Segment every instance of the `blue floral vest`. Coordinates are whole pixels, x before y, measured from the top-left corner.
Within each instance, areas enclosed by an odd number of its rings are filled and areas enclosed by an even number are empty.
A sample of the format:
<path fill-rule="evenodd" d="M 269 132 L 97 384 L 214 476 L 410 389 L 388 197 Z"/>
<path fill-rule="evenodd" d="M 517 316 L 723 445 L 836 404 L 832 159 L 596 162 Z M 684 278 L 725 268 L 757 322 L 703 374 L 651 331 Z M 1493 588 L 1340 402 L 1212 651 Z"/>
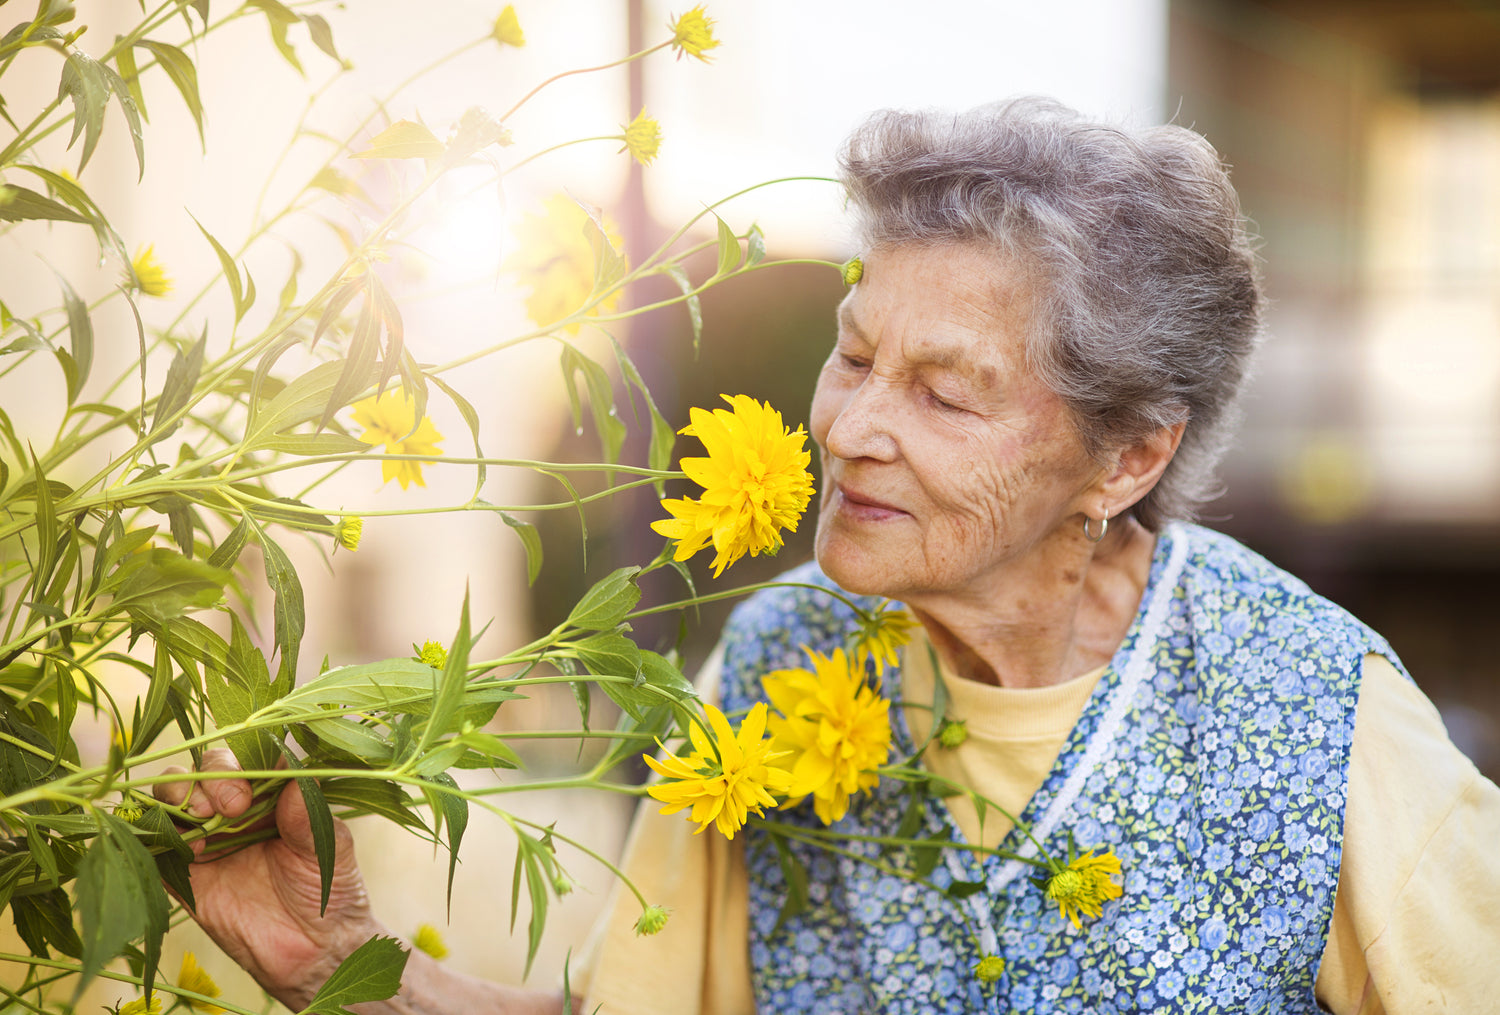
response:
<path fill-rule="evenodd" d="M 1123 863 L 1124 895 L 1076 930 L 1028 879 L 1033 867 L 951 849 L 929 878 L 942 887 L 958 879 L 987 886 L 962 902 L 850 858 L 796 845 L 789 847 L 808 871 L 810 906 L 777 927 L 785 889 L 779 852 L 763 832 L 748 830 L 752 964 L 758 1008 L 762 1013 L 1281 1012 L 1317 1012 L 1312 989 L 1326 941 L 1339 874 L 1347 766 L 1364 654 L 1394 656 L 1385 642 L 1351 616 L 1231 539 L 1195 526 L 1174 523 L 1160 535 L 1139 614 L 1068 738 L 1051 772 L 1022 815 L 1051 853 L 1065 855 L 1070 830 L 1080 850 L 1111 846 Z M 736 609 L 725 635 L 724 702 L 733 711 L 763 698 L 758 679 L 769 670 L 807 665 L 801 645 L 826 653 L 842 644 L 852 620 L 848 607 L 815 590 L 779 588 L 760 593 Z M 886 780 L 834 827 L 854 835 L 893 835 L 909 803 L 901 787 Z M 940 800 L 927 801 L 924 834 L 960 837 Z M 1004 978 L 987 986 L 971 973 L 983 953 L 998 953 L 1007 962 Z M 850 840 L 844 849 L 909 870 L 911 857 Z M 897 752 L 913 749 L 899 709 L 891 710 Z M 819 821 L 805 804 L 772 817 L 815 826 Z M 1001 845 L 1024 856 L 1035 853 L 1017 830 Z M 786 577 L 829 586 L 811 564 Z M 900 675 L 886 673 L 885 692 L 900 699 Z"/>

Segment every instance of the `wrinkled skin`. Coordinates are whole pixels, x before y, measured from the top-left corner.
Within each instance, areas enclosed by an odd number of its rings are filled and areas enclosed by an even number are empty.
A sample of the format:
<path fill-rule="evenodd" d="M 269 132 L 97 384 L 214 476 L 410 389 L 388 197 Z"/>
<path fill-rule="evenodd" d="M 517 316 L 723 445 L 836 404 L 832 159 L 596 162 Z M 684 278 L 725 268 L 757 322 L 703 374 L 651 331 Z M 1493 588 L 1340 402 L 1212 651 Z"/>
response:
<path fill-rule="evenodd" d="M 343 822 L 335 821 L 336 859 L 327 910 L 319 915 L 321 881 L 307 812 L 296 784 L 289 782 L 279 797 L 275 813 L 277 836 L 220 857 L 198 844 L 199 859 L 190 872 L 197 909 L 192 915 L 224 952 L 253 975 L 266 990 L 293 1011 L 302 1009 L 341 961 L 373 935 L 395 936 L 374 917 L 355 858 L 352 837 Z M 414 948 L 410 953 L 400 994 L 389 1001 L 356 1006 L 358 1012 L 433 1012 L 558 1013 L 563 1010 L 560 996 L 493 984 L 443 968 Z M 245 779 L 224 778 L 159 786 L 157 796 L 172 804 L 185 804 L 192 814 L 204 818 L 216 813 L 232 818 L 242 815 L 252 802 L 251 787 Z M 205 752 L 202 771 L 233 772 L 239 768 L 231 752 L 221 748 Z"/>

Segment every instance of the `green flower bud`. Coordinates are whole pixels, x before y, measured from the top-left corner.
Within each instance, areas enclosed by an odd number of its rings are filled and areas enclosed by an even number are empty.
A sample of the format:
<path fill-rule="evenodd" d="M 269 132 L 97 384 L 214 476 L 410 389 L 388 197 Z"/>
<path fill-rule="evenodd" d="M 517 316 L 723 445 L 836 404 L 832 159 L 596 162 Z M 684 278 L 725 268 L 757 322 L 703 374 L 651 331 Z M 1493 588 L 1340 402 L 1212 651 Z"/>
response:
<path fill-rule="evenodd" d="M 841 271 L 843 280 L 846 285 L 853 286 L 861 280 L 863 272 L 863 266 L 862 259 L 856 256 L 843 265 Z"/>
<path fill-rule="evenodd" d="M 635 932 L 641 936 L 654 935 L 663 929 L 667 922 L 669 913 L 663 906 L 651 905 L 645 909 L 635 925 Z"/>
<path fill-rule="evenodd" d="M 996 955 L 990 954 L 983 957 L 973 968 L 974 975 L 983 983 L 990 984 L 1000 979 L 1004 972 L 1005 966 L 1004 960 Z"/>
<path fill-rule="evenodd" d="M 968 736 L 966 721 L 944 719 L 939 728 L 937 738 L 940 745 L 945 748 L 950 749 L 957 748 L 967 740 Z"/>

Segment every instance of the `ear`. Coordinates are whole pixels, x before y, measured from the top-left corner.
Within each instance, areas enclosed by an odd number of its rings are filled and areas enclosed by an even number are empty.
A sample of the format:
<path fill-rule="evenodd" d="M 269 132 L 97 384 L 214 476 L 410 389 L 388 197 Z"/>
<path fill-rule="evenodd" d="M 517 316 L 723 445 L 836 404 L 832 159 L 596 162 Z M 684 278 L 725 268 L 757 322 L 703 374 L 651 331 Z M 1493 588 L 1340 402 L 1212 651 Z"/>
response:
<path fill-rule="evenodd" d="M 1098 510 L 1102 513 L 1107 510 L 1109 517 L 1118 517 L 1141 499 L 1156 485 L 1178 448 L 1186 425 L 1186 420 L 1156 431 L 1139 443 L 1121 450 L 1118 455 L 1114 469 L 1101 478 L 1098 488 Z"/>

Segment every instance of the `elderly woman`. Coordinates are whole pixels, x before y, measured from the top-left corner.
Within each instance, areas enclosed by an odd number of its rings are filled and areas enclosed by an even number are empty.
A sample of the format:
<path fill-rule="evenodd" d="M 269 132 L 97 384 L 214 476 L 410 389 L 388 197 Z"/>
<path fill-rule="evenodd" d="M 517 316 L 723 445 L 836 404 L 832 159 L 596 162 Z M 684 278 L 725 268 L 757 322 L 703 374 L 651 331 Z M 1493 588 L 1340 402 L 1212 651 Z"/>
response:
<path fill-rule="evenodd" d="M 646 894 L 675 910 L 661 936 L 635 940 L 632 913 L 616 915 L 599 937 L 590 997 L 608 1012 L 1318 1011 L 1487 1010 L 1487 960 L 1500 953 L 1500 878 L 1485 862 L 1485 842 L 1500 841 L 1500 794 L 1449 743 L 1438 718 L 1379 636 L 1246 548 L 1187 521 L 1208 497 L 1261 326 L 1262 298 L 1235 194 L 1213 149 L 1177 126 L 1131 131 L 1087 123 L 1052 103 L 1027 99 L 955 116 L 879 113 L 850 139 L 844 175 L 861 228 L 863 274 L 839 309 L 837 342 L 818 380 L 811 425 L 824 462 L 816 561 L 792 577 L 905 603 L 923 632 L 883 687 L 893 702 L 930 702 L 939 683 L 968 740 L 923 759 L 937 777 L 977 791 L 1023 819 L 1049 852 L 1109 845 L 1121 861 L 1124 895 L 1080 926 L 1061 918 L 1011 858 L 953 849 L 934 877 L 984 886 L 961 902 L 856 860 L 867 836 L 892 835 L 910 802 L 902 787 L 881 787 L 836 824 L 845 855 L 810 849 L 797 857 L 811 874 L 806 908 L 779 921 L 786 866 L 752 828 L 730 843 L 650 812 L 639 819 L 626 863 Z M 317 919 L 317 873 L 297 793 L 282 796 L 281 839 L 196 871 L 199 917 L 224 946 L 293 1008 L 374 928 L 347 848 L 327 919 Z M 802 587 L 762 592 L 737 610 L 724 636 L 716 691 L 728 711 L 760 699 L 760 676 L 841 646 L 854 616 L 843 604 Z M 395 1009 L 557 1010 L 558 1001 L 453 976 L 415 954 Z M 920 800 L 920 834 L 1028 854 L 1030 838 L 965 795 Z M 893 737 L 906 750 L 929 741 L 931 713 L 894 708 Z M 231 783 L 206 784 L 200 807 L 235 810 Z M 987 954 L 1005 960 L 999 981 L 972 972 Z M 785 818 L 816 824 L 809 807 Z"/>

